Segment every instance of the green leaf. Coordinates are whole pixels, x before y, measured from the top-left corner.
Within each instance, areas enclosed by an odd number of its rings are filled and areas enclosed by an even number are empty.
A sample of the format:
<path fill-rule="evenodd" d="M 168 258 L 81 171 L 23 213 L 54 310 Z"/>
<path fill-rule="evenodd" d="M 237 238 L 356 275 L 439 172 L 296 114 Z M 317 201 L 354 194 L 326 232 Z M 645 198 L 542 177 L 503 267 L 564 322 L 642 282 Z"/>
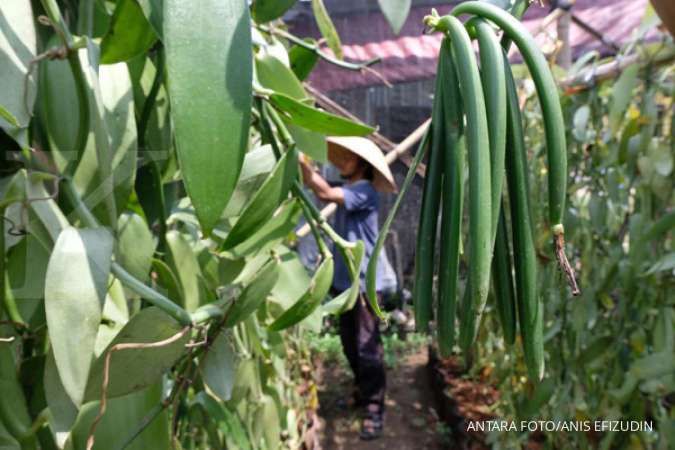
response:
<path fill-rule="evenodd" d="M 252 7 L 252 15 L 254 20 L 258 23 L 265 23 L 280 17 L 297 2 L 295 0 L 254 0 Z"/>
<path fill-rule="evenodd" d="M 205 235 L 209 234 L 220 218 L 234 190 L 243 162 L 248 142 L 252 92 L 252 52 L 249 13 L 247 3 L 242 1 L 224 2 L 217 0 L 203 0 L 198 7 L 182 0 L 166 0 L 164 7 L 164 37 L 166 48 L 168 82 L 177 151 L 183 180 Z M 195 29 L 200 31 L 197 39 Z"/>
<path fill-rule="evenodd" d="M 411 5 L 411 0 L 378 0 L 379 5 L 384 15 L 391 27 L 393 32 L 398 35 L 409 13 Z"/>
<path fill-rule="evenodd" d="M 39 90 L 38 109 L 41 121 L 46 133 L 52 157 L 59 171 L 64 171 L 67 163 L 77 158 L 77 151 L 76 144 L 80 119 L 80 112 L 78 107 L 76 86 L 71 69 L 67 60 L 55 59 L 42 61 L 39 65 Z M 58 36 L 53 35 L 46 45 L 46 49 L 52 50 L 60 46 L 61 42 Z M 70 120 L 62 120 L 66 116 Z"/>
<path fill-rule="evenodd" d="M 372 127 L 354 122 L 345 118 L 313 108 L 282 94 L 275 93 L 270 96 L 270 100 L 274 106 L 282 112 L 282 117 L 287 121 L 291 123 L 302 127 L 308 130 L 316 131 L 324 134 L 336 136 L 365 136 L 375 131 Z"/>
<path fill-rule="evenodd" d="M 66 228 L 61 233 L 56 242 L 48 264 L 45 285 L 45 306 L 49 337 L 53 350 L 57 368 L 65 389 L 74 404 L 81 405 L 83 401 L 96 341 L 96 336 L 101 318 L 101 311 L 107 289 L 113 246 L 112 236 L 106 229 L 84 229 Z"/>
<path fill-rule="evenodd" d="M 284 203 L 270 220 L 266 222 L 263 226 L 246 240 L 229 251 L 234 255 L 241 257 L 254 252 L 265 252 L 275 246 L 288 236 L 298 224 L 299 217 L 302 210 L 297 200 L 291 199 Z"/>
<path fill-rule="evenodd" d="M 268 329 L 274 331 L 279 331 L 294 325 L 300 322 L 310 315 L 318 308 L 330 289 L 333 279 L 333 271 L 334 265 L 332 257 L 327 257 L 321 264 L 314 275 L 307 291 L 292 307 L 287 310 L 270 325 Z"/>
<path fill-rule="evenodd" d="M 312 8 L 317 25 L 322 35 L 326 40 L 328 46 L 338 59 L 343 59 L 343 53 L 340 38 L 322 0 L 312 0 Z"/>
<path fill-rule="evenodd" d="M 222 401 L 227 401 L 230 399 L 234 383 L 237 362 L 237 358 L 227 333 L 221 332 L 210 346 L 201 366 L 202 377 L 206 386 L 210 392 Z"/>
<path fill-rule="evenodd" d="M 617 80 L 612 89 L 612 96 L 609 109 L 609 121 L 612 132 L 618 131 L 626 111 L 633 97 L 632 93 L 638 81 L 639 65 L 635 63 L 625 68 Z"/>
<path fill-rule="evenodd" d="M 305 48 L 299 45 L 294 45 L 289 51 L 289 56 L 291 69 L 299 80 L 304 81 L 309 75 L 318 61 L 319 57 L 315 51 Z M 317 40 L 310 38 L 304 38 L 305 41 L 312 45 L 317 45 Z"/>
<path fill-rule="evenodd" d="M 78 415 L 78 409 L 67 394 L 57 369 L 54 357 L 53 352 L 49 352 L 46 358 L 43 380 L 46 401 L 50 412 L 49 419 L 50 427 L 53 433 L 58 448 L 63 448 Z"/>
<path fill-rule="evenodd" d="M 115 9 L 110 26 L 101 43 L 101 64 L 111 64 L 128 60 L 147 51 L 157 39 L 155 32 L 146 18 L 137 0 L 119 0 Z"/>
<path fill-rule="evenodd" d="M 308 96 L 301 82 L 295 75 L 292 70 L 276 57 L 265 53 L 264 55 L 256 57 L 256 72 L 257 78 L 261 85 L 266 88 L 288 96 L 297 100 L 305 100 Z"/>
<path fill-rule="evenodd" d="M 327 163 L 327 148 L 326 137 L 321 133 L 309 130 L 293 124 L 287 124 L 288 129 L 296 145 L 296 148 L 303 153 L 309 156 L 314 160 L 323 163 Z"/>
<path fill-rule="evenodd" d="M 675 251 L 665 255 L 655 262 L 644 275 L 646 276 L 649 275 L 664 271 L 671 271 L 675 270 Z"/>
<path fill-rule="evenodd" d="M 80 60 L 89 94 L 89 115 L 91 129 L 88 142 L 79 162 L 73 178 L 74 183 L 84 202 L 102 224 L 115 229 L 117 214 L 114 192 L 115 184 L 113 169 L 113 161 L 116 153 L 111 145 L 111 138 L 106 119 L 106 98 L 110 101 L 119 97 L 115 93 L 109 94 L 103 94 L 103 87 L 99 78 L 99 71 L 108 69 L 99 68 L 99 49 L 91 40 L 87 39 L 87 47 L 79 52 Z"/>
<path fill-rule="evenodd" d="M 142 281 L 147 281 L 149 271 L 152 264 L 152 259 L 156 245 L 152 234 L 143 218 L 136 214 L 128 212 L 121 215 L 118 224 L 118 239 L 115 253 L 117 262 L 136 278 Z"/>
<path fill-rule="evenodd" d="M 134 102 L 132 85 L 128 69 L 126 64 L 119 64 L 107 65 L 99 67 L 99 77 L 102 99 L 105 110 L 104 118 L 110 139 L 111 158 L 111 165 L 113 177 L 115 203 L 120 211 L 124 208 L 134 187 L 136 170 L 136 161 L 138 157 L 137 138 L 137 130 L 134 109 Z"/>
<path fill-rule="evenodd" d="M 45 276 L 51 250 L 42 246 L 37 239 L 34 234 L 28 234 L 16 245 L 11 248 L 7 254 L 6 272 L 8 285 L 11 290 L 11 294 L 15 299 L 21 316 L 25 321 L 34 325 L 44 325 L 43 306 Z M 37 320 L 40 322 L 32 324 L 33 320 Z"/>
<path fill-rule="evenodd" d="M 275 260 L 271 260 L 262 267 L 245 285 L 241 293 L 236 297 L 226 313 L 225 326 L 231 327 L 245 319 L 259 308 L 269 294 L 279 277 L 278 264 Z"/>
<path fill-rule="evenodd" d="M 163 18 L 164 0 L 137 0 L 145 16 L 152 26 L 157 36 L 163 40 Z"/>
<path fill-rule="evenodd" d="M 257 411 L 255 422 L 253 427 L 255 436 L 261 436 L 267 444 L 265 448 L 273 449 L 277 449 L 281 447 L 280 441 L 281 429 L 279 414 L 276 402 L 270 395 L 263 395 L 261 399 L 259 407 Z"/>
<path fill-rule="evenodd" d="M 310 102 L 313 106 L 313 101 L 309 100 L 308 96 L 301 82 L 291 69 L 275 56 L 268 54 L 256 58 L 256 73 L 258 81 L 266 88 L 270 89 L 276 92 L 305 103 Z M 325 162 L 327 158 L 327 147 L 325 138 L 322 134 L 290 124 L 289 129 L 298 149 L 318 161 Z"/>
<path fill-rule="evenodd" d="M 233 439 L 236 446 L 242 450 L 247 450 L 251 448 L 250 441 L 242 423 L 237 415 L 229 410 L 227 406 L 219 402 L 202 391 L 195 396 L 195 403 L 201 405 L 207 413 L 210 419 L 217 421 L 220 429 L 224 436 Z"/>
<path fill-rule="evenodd" d="M 20 381 L 17 376 L 19 371 L 14 361 L 13 347 L 3 343 L 0 347 L 0 392 L 2 396 L 2 400 L 0 403 L 0 429 L 3 424 L 9 434 L 17 438 L 23 435 L 30 429 L 31 423 L 31 418 L 29 414 L 28 407 Z M 0 436 L 2 435 L 1 428 L 0 430 Z"/>
<path fill-rule="evenodd" d="M 278 280 L 271 292 L 271 300 L 276 303 L 284 310 L 288 309 L 304 295 L 311 281 L 307 271 L 300 259 L 298 253 L 291 250 L 284 246 L 280 246 L 274 250 L 280 259 Z"/>
<path fill-rule="evenodd" d="M 107 393 L 109 398 L 121 396 L 140 390 L 159 381 L 163 373 L 173 366 L 184 352 L 184 346 L 189 338 L 189 332 L 179 339 L 165 346 L 150 348 L 125 349 L 113 352 L 110 367 L 110 380 Z M 100 399 L 106 354 L 114 345 L 125 343 L 151 343 L 165 340 L 177 334 L 183 328 L 177 321 L 156 307 L 148 307 L 133 316 L 96 360 L 93 365 L 87 385 L 85 398 L 89 401 Z"/>
<path fill-rule="evenodd" d="M 167 233 L 166 238 L 173 268 L 178 277 L 181 290 L 183 306 L 188 312 L 192 312 L 198 308 L 204 301 L 204 293 L 202 283 L 202 278 L 201 269 L 191 246 L 187 241 L 185 237 L 175 230 L 173 230 Z"/>
<path fill-rule="evenodd" d="M 106 411 L 96 429 L 94 450 L 119 449 L 139 426 L 150 412 L 159 405 L 163 399 L 162 390 L 162 383 L 156 383 L 146 389 L 121 397 L 113 398 L 108 401 Z M 140 433 L 126 449 L 131 450 L 164 449 L 171 448 L 170 438 L 169 415 L 166 408 Z M 77 449 L 84 449 L 93 422 L 99 411 L 99 402 L 92 402 L 83 406 L 78 417 L 72 432 L 72 448 Z"/>
<path fill-rule="evenodd" d="M 269 173 L 274 169 L 276 162 L 274 153 L 270 145 L 264 145 L 246 153 L 245 159 L 237 185 L 223 214 L 223 217 L 231 217 L 240 215 L 247 203 L 255 194 L 266 179 Z"/>
<path fill-rule="evenodd" d="M 26 193 L 26 170 L 20 170 L 9 176 L 0 178 L 0 209 L 4 209 L 10 204 L 24 200 Z"/>
<path fill-rule="evenodd" d="M 17 0 L 9 1 L 5 0 L 0 3 L 0 79 L 2 83 L 0 90 L 0 104 L 5 114 L 0 114 L 0 127 L 22 147 L 27 147 L 27 128 L 31 118 L 37 88 L 34 75 L 25 80 L 30 67 L 30 63 L 36 56 L 36 35 L 32 9 L 30 0 Z"/>
<path fill-rule="evenodd" d="M 178 279 L 172 270 L 166 263 L 159 259 L 153 259 L 152 268 L 157 277 L 157 283 L 161 288 L 166 290 L 168 297 L 177 303 L 181 297 L 180 287 Z"/>
<path fill-rule="evenodd" d="M 29 232 L 35 235 L 44 247 L 50 249 L 59 236 L 62 230 L 70 225 L 63 213 L 54 200 L 50 198 L 50 195 L 45 188 L 43 181 L 31 177 L 27 180 L 26 187 L 27 199 L 47 199 L 39 201 L 31 201 L 30 206 L 32 211 L 38 219 L 46 231 L 47 236 L 43 236 L 37 230 L 38 224 L 31 221 L 29 224 Z"/>
<path fill-rule="evenodd" d="M 346 290 L 322 306 L 322 310 L 327 314 L 339 314 L 349 310 L 354 306 L 358 298 L 360 291 L 360 269 L 365 253 L 365 246 L 362 240 L 358 240 L 354 248 L 342 250 L 338 249 L 346 261 L 352 285 Z"/>
<path fill-rule="evenodd" d="M 295 149 L 291 147 L 279 160 L 276 166 L 255 195 L 244 209 L 239 218 L 228 234 L 222 246 L 223 249 L 230 249 L 241 243 L 258 230 L 271 218 L 281 203 L 287 198 L 289 190 L 296 178 L 298 167 L 298 155 Z"/>

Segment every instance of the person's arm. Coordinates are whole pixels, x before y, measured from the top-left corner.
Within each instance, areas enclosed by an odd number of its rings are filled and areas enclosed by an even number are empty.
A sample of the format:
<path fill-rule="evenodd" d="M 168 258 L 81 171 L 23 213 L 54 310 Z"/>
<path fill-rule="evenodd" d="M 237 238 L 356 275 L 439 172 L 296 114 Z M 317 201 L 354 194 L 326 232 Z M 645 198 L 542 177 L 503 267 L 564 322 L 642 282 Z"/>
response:
<path fill-rule="evenodd" d="M 344 190 L 340 187 L 331 187 L 326 180 L 308 164 L 304 158 L 300 158 L 300 165 L 302 170 L 304 183 L 310 188 L 321 201 L 328 202 L 334 202 L 341 205 L 344 204 Z"/>

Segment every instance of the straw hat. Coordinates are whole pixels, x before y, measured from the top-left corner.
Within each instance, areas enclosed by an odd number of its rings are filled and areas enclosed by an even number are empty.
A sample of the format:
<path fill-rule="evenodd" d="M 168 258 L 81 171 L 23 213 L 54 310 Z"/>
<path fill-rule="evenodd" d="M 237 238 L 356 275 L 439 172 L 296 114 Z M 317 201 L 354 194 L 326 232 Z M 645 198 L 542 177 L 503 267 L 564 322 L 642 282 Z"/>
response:
<path fill-rule="evenodd" d="M 333 156 L 336 151 L 344 150 L 355 154 L 370 164 L 374 170 L 374 177 L 373 184 L 376 190 L 383 192 L 397 192 L 397 187 L 390 169 L 381 150 L 371 141 L 364 137 L 328 137 L 328 160 L 334 161 Z"/>

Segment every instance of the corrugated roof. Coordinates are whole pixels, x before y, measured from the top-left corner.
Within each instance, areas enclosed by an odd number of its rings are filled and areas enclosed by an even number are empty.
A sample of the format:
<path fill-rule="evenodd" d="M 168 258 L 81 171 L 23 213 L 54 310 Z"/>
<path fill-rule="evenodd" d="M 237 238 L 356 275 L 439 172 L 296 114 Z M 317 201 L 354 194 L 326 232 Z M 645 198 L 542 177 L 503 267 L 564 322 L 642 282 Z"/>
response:
<path fill-rule="evenodd" d="M 380 57 L 383 61 L 372 67 L 391 83 L 407 82 L 434 77 L 436 70 L 436 61 L 441 41 L 441 34 L 424 35 L 422 21 L 424 16 L 429 13 L 429 8 L 413 8 L 399 36 L 394 36 L 383 16 L 376 12 L 336 18 L 334 22 L 343 42 L 345 60 L 362 61 Z M 601 33 L 607 41 L 621 45 L 631 40 L 634 32 L 640 25 L 648 0 L 577 0 L 572 10 L 579 18 Z M 361 73 L 338 68 L 322 60 L 311 75 L 308 81 L 319 90 L 327 92 L 382 84 L 382 80 L 370 73 Z M 574 57 L 595 49 L 604 55 L 611 53 L 612 49 L 608 47 L 582 28 L 573 23 L 570 27 L 570 40 Z M 526 28 L 534 33 L 540 29 L 543 18 L 548 15 L 549 9 L 533 5 L 528 11 L 523 22 Z M 319 36 L 318 31 L 311 16 L 291 24 L 293 32 L 300 36 Z M 552 46 L 556 33 L 556 23 L 552 22 L 543 32 L 536 35 L 536 39 L 542 49 L 546 50 Z M 452 6 L 438 7 L 440 14 L 448 12 Z M 657 34 L 652 31 L 652 38 Z"/>

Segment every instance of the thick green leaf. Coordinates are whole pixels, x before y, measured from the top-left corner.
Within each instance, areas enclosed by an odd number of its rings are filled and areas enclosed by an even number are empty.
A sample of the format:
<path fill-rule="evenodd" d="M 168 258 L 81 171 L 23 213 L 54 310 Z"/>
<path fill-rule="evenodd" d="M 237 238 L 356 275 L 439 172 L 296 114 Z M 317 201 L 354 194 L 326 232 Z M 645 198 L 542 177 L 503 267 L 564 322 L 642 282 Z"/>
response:
<path fill-rule="evenodd" d="M 299 45 L 294 45 L 289 51 L 289 57 L 291 69 L 299 80 L 304 81 L 309 75 L 318 61 L 319 57 L 315 51 L 305 48 Z M 317 45 L 317 40 L 310 38 L 304 38 L 305 41 L 312 45 Z"/>
<path fill-rule="evenodd" d="M 50 412 L 49 419 L 49 423 L 57 445 L 59 448 L 63 448 L 69 436 L 78 414 L 78 409 L 67 394 L 59 375 L 54 357 L 53 352 L 48 353 L 46 360 L 43 379 L 46 402 Z"/>
<path fill-rule="evenodd" d="M 107 346 L 114 336 L 129 319 L 129 309 L 127 300 L 122 283 L 115 278 L 110 285 L 103 307 L 102 314 L 103 323 L 112 327 L 112 334 L 109 340 L 102 339 L 100 328 L 97 338 L 97 342 L 94 353 L 98 356 L 103 349 Z"/>
<path fill-rule="evenodd" d="M 312 8 L 317 25 L 322 35 L 326 40 L 328 46 L 339 60 L 343 58 L 343 53 L 340 38 L 322 0 L 312 0 Z"/>
<path fill-rule="evenodd" d="M 298 253 L 293 251 L 282 245 L 276 248 L 275 252 L 278 256 L 280 261 L 279 268 L 279 275 L 278 280 L 271 292 L 271 300 L 279 305 L 283 311 L 292 307 L 305 293 L 311 281 L 311 278 L 299 257 Z"/>
<path fill-rule="evenodd" d="M 229 338 L 227 332 L 221 332 L 210 346 L 201 366 L 202 377 L 205 384 L 211 393 L 221 400 L 226 402 L 230 399 L 234 383 L 234 378 L 236 373 L 237 357 Z"/>
<path fill-rule="evenodd" d="M 101 312 L 106 293 L 113 248 L 112 236 L 106 229 L 83 229 L 67 228 L 62 231 L 57 240 L 47 268 L 45 287 L 45 308 L 49 335 L 59 373 L 65 389 L 74 404 L 78 405 L 82 404 L 92 361 Z"/>
<path fill-rule="evenodd" d="M 152 348 L 125 349 L 114 352 L 111 358 L 110 371 L 110 382 L 108 388 L 108 396 L 112 398 L 132 393 L 158 382 L 165 371 L 172 367 L 184 351 L 184 346 L 189 338 L 189 333 L 168 345 Z M 150 343 L 162 341 L 176 335 L 182 328 L 178 322 L 156 307 L 148 307 L 135 314 L 94 362 L 88 382 L 85 397 L 87 401 L 100 399 L 101 387 L 104 371 L 105 358 L 110 348 L 118 344 L 127 343 Z"/>
<path fill-rule="evenodd" d="M 648 270 L 644 275 L 651 275 L 659 272 L 666 271 L 671 271 L 675 270 L 675 252 L 672 252 L 665 255 L 655 262 Z"/>
<path fill-rule="evenodd" d="M 21 450 L 21 446 L 19 442 L 12 436 L 6 428 L 4 424 L 0 420 L 0 450 Z"/>
<path fill-rule="evenodd" d="M 270 100 L 274 106 L 280 110 L 284 119 L 289 122 L 307 129 L 329 135 L 340 136 L 365 136 L 375 131 L 372 127 L 354 122 L 345 118 L 313 108 L 283 94 L 277 93 L 270 95 Z"/>
<path fill-rule="evenodd" d="M 325 135 L 320 132 L 312 131 L 293 124 L 287 124 L 288 129 L 296 145 L 296 148 L 303 153 L 309 156 L 314 160 L 323 163 L 327 163 L 327 144 Z"/>
<path fill-rule="evenodd" d="M 246 153 L 244 162 L 240 176 L 235 189 L 223 214 L 224 217 L 231 217 L 240 215 L 249 200 L 253 197 L 265 180 L 270 172 L 274 169 L 276 161 L 274 153 L 270 145 L 264 145 Z"/>
<path fill-rule="evenodd" d="M 269 54 L 256 57 L 256 74 L 259 82 L 264 87 L 280 93 L 284 94 L 297 100 L 305 100 L 308 96 L 301 82 L 295 75 L 291 69 L 275 56 Z"/>
<path fill-rule="evenodd" d="M 7 254 L 6 273 L 11 295 L 15 298 L 21 317 L 27 322 L 37 326 L 44 325 L 43 309 L 44 287 L 46 271 L 51 251 L 43 247 L 33 234 L 28 234 L 18 244 L 11 248 Z M 32 323 L 35 319 L 38 323 Z"/>
<path fill-rule="evenodd" d="M 156 383 L 144 390 L 121 397 L 109 399 L 106 411 L 96 429 L 94 450 L 100 450 L 119 449 L 139 426 L 153 408 L 157 407 L 163 399 L 162 392 L 162 383 Z M 169 414 L 165 408 L 133 441 L 126 449 L 133 450 L 168 449 L 172 447 L 170 443 Z M 83 406 L 78 417 L 72 432 L 72 449 L 77 450 L 85 450 L 92 423 L 99 411 L 99 402 L 93 402 Z"/>
<path fill-rule="evenodd" d="M 0 105 L 4 111 L 14 118 L 17 124 L 13 124 L 11 118 L 6 114 L 0 115 L 0 127 L 22 147 L 28 146 L 27 129 L 32 113 L 36 92 L 36 83 L 33 74 L 26 80 L 31 61 L 36 57 L 36 35 L 32 9 L 30 0 L 3 0 L 0 4 L 0 79 L 2 83 L 0 90 Z"/>
<path fill-rule="evenodd" d="M 193 253 L 191 245 L 187 242 L 186 238 L 177 231 L 173 230 L 165 235 L 173 268 L 178 277 L 182 295 L 183 306 L 188 312 L 192 312 L 198 308 L 204 301 L 204 295 L 201 270 L 195 254 Z"/>
<path fill-rule="evenodd" d="M 0 395 L 2 395 L 2 400 L 0 403 L 0 425 L 4 425 L 8 433 L 17 438 L 23 435 L 30 429 L 31 423 L 31 418 L 29 414 L 28 407 L 20 381 L 17 376 L 18 371 L 14 361 L 13 350 L 11 346 L 3 343 L 0 347 Z M 2 434 L 2 430 L 0 430 L 0 437 Z"/>
<path fill-rule="evenodd" d="M 4 209 L 10 204 L 24 200 L 26 194 L 25 190 L 26 182 L 26 170 L 20 170 L 9 176 L 0 178 L 0 209 Z"/>
<path fill-rule="evenodd" d="M 233 255 L 241 257 L 254 252 L 265 252 L 275 246 L 288 236 L 297 225 L 302 210 L 297 200 L 291 199 L 284 203 L 270 220 L 266 222 L 263 226 L 246 240 L 240 244 L 236 246 L 230 251 Z"/>
<path fill-rule="evenodd" d="M 128 60 L 147 51 L 157 39 L 155 32 L 146 18 L 137 0 L 118 0 L 110 26 L 101 43 L 101 64 L 111 64 Z"/>
<path fill-rule="evenodd" d="M 294 325 L 300 322 L 312 314 L 318 308 L 330 289 L 333 279 L 333 257 L 328 257 L 321 264 L 314 275 L 307 291 L 292 307 L 287 310 L 272 323 L 268 328 L 273 331 L 278 331 Z"/>
<path fill-rule="evenodd" d="M 348 249 L 341 251 L 342 255 L 346 260 L 350 277 L 352 284 L 349 289 L 344 291 L 322 306 L 322 310 L 327 314 L 339 314 L 351 309 L 355 305 L 360 293 L 360 270 L 365 253 L 365 247 L 362 241 L 358 240 L 354 248 Z"/>
<path fill-rule="evenodd" d="M 258 23 L 265 23 L 280 17 L 297 2 L 295 0 L 254 0 L 252 7 L 252 15 L 254 20 Z"/>
<path fill-rule="evenodd" d="M 152 259 L 156 245 L 152 234 L 143 218 L 134 213 L 125 213 L 120 216 L 118 223 L 118 239 L 115 253 L 117 262 L 136 278 L 143 281 L 147 280 L 149 271 L 152 264 Z"/>
<path fill-rule="evenodd" d="M 39 98 L 38 102 L 40 119 L 46 133 L 50 148 L 52 157 L 59 171 L 63 171 L 68 162 L 77 158 L 77 150 L 76 145 L 80 120 L 80 112 L 78 106 L 76 85 L 68 61 L 60 59 L 42 61 L 39 65 Z M 46 49 L 54 49 L 60 46 L 61 42 L 58 36 L 53 36 L 46 45 Z M 62 119 L 68 116 L 68 120 Z"/>
<path fill-rule="evenodd" d="M 105 110 L 104 117 L 106 125 L 110 138 L 110 146 L 112 153 L 111 165 L 112 165 L 115 202 L 119 211 L 124 209 L 134 186 L 136 170 L 136 161 L 138 156 L 136 123 L 134 111 L 134 100 L 131 80 L 128 69 L 126 64 L 119 64 L 107 65 L 99 67 L 99 76 L 102 98 Z"/>
<path fill-rule="evenodd" d="M 76 187 L 85 203 L 103 225 L 109 226 L 114 229 L 117 216 L 114 193 L 115 183 L 113 168 L 116 150 L 112 148 L 110 132 L 106 119 L 106 99 L 108 99 L 108 104 L 118 98 L 119 92 L 103 95 L 103 87 L 99 78 L 99 48 L 91 41 L 87 39 L 87 48 L 80 51 L 79 56 L 89 94 L 89 113 L 91 129 L 88 142 L 77 168 L 73 179 Z M 106 88 L 114 88 L 108 82 Z"/>
<path fill-rule="evenodd" d="M 155 32 L 160 39 L 163 39 L 163 10 L 164 0 L 138 0 L 142 10 L 148 20 L 152 26 Z"/>
<path fill-rule="evenodd" d="M 59 236 L 62 230 L 70 225 L 68 221 L 61 210 L 45 188 L 43 181 L 31 176 L 27 181 L 26 186 L 26 197 L 29 199 L 44 199 L 39 201 L 32 201 L 30 204 L 31 210 L 39 220 L 29 222 L 29 232 L 35 235 L 44 247 L 50 249 Z M 39 227 L 44 227 L 45 233 L 39 231 Z"/>
<path fill-rule="evenodd" d="M 632 93 L 638 81 L 639 65 L 636 63 L 625 68 L 615 83 L 612 89 L 612 97 L 609 112 L 609 120 L 612 131 L 616 132 L 619 128 L 626 111 L 633 97 Z"/>
<path fill-rule="evenodd" d="M 210 419 L 219 423 L 219 428 L 225 437 L 233 440 L 237 447 L 242 450 L 247 450 L 251 448 L 251 444 L 244 427 L 236 413 L 229 410 L 227 406 L 219 402 L 202 391 L 195 396 L 195 403 L 203 407 Z"/>
<path fill-rule="evenodd" d="M 243 162 L 248 142 L 251 102 L 252 70 L 252 52 L 248 4 L 242 1 L 224 2 L 217 0 L 203 0 L 198 7 L 182 0 L 166 0 L 164 7 L 164 39 L 166 47 L 168 82 L 177 151 L 183 180 L 205 235 L 209 234 L 218 221 L 234 190 Z"/>
<path fill-rule="evenodd" d="M 265 87 L 279 93 L 299 101 L 313 105 L 313 101 L 309 100 L 308 96 L 301 82 L 291 69 L 275 56 L 268 54 L 256 58 L 256 73 L 258 81 Z M 325 162 L 327 158 L 327 147 L 324 135 L 314 131 L 290 124 L 289 129 L 298 149 L 318 161 Z"/>
<path fill-rule="evenodd" d="M 239 218 L 228 234 L 225 241 L 222 245 L 223 249 L 230 249 L 241 243 L 258 230 L 271 218 L 279 206 L 286 198 L 291 187 L 297 176 L 298 164 L 298 155 L 295 149 L 291 147 L 279 160 L 276 166 L 255 195 L 244 209 Z"/>
<path fill-rule="evenodd" d="M 260 402 L 253 428 L 255 436 L 263 438 L 266 444 L 266 448 L 273 449 L 277 449 L 281 447 L 280 441 L 281 429 L 280 419 L 277 404 L 271 396 L 267 395 L 263 395 Z"/>
<path fill-rule="evenodd" d="M 411 5 L 411 0 L 378 0 L 379 5 L 384 15 L 391 27 L 394 34 L 399 34 L 400 31 L 409 13 Z"/>
<path fill-rule="evenodd" d="M 159 259 L 153 259 L 152 264 L 153 271 L 157 278 L 158 290 L 165 293 L 169 298 L 178 303 L 181 297 L 181 294 L 179 281 L 176 275 L 166 263 Z"/>
<path fill-rule="evenodd" d="M 231 327 L 245 319 L 259 308 L 271 291 L 277 280 L 279 275 L 278 264 L 276 260 L 271 260 L 262 267 L 244 286 L 243 290 L 234 300 L 228 310 L 224 326 Z"/>

